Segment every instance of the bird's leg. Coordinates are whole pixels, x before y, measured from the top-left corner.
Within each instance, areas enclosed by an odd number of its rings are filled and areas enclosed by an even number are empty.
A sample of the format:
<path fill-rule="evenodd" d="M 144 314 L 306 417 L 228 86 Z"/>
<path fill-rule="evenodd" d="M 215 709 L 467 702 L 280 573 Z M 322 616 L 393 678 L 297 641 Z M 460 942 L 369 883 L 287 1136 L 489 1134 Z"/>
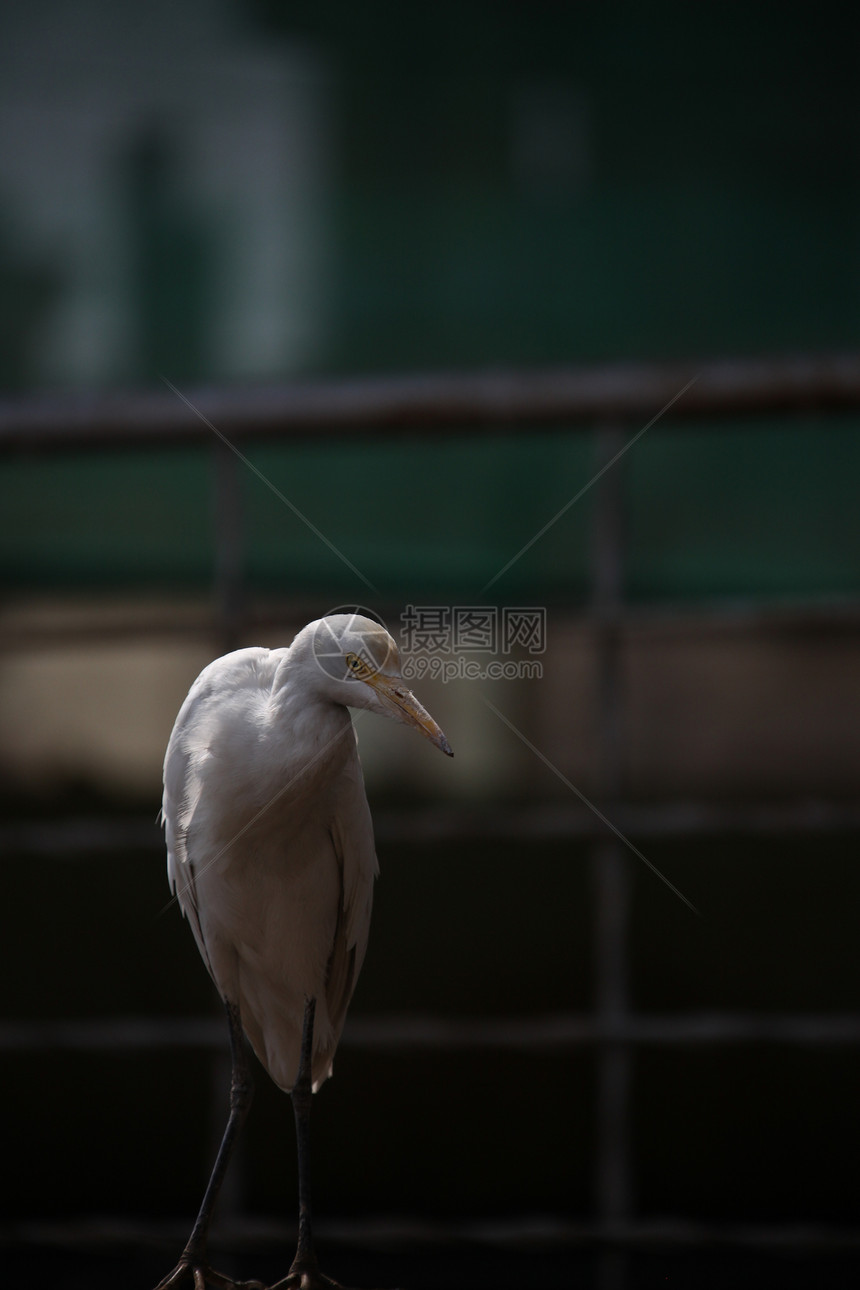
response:
<path fill-rule="evenodd" d="M 315 1013 L 315 999 L 309 997 L 305 1003 L 299 1068 L 297 1078 L 291 1094 L 296 1130 L 299 1190 L 299 1218 L 297 1252 L 289 1273 L 318 1272 L 318 1266 L 313 1244 L 311 1225 L 310 1152 L 310 1116 L 312 1100 L 312 1070 L 313 1036 Z"/>
<path fill-rule="evenodd" d="M 299 1067 L 297 1077 L 291 1093 L 296 1129 L 299 1184 L 299 1219 L 297 1251 L 288 1275 L 269 1290 L 344 1290 L 338 1284 L 320 1272 L 312 1240 L 310 1185 L 310 1117 L 312 1098 L 312 1066 L 315 999 L 307 998 L 305 1005 Z"/>
<path fill-rule="evenodd" d="M 157 1285 L 156 1290 L 175 1290 L 182 1286 L 193 1286 L 194 1290 L 205 1290 L 205 1286 L 213 1286 L 221 1290 L 266 1290 L 260 1281 L 236 1282 L 210 1268 L 206 1256 L 207 1237 L 213 1210 L 237 1139 L 248 1113 L 253 1095 L 253 1083 L 246 1044 L 242 1030 L 238 1008 L 228 1001 L 226 1007 L 229 1026 L 232 1062 L 229 1118 L 209 1181 L 193 1229 L 175 1269 Z"/>

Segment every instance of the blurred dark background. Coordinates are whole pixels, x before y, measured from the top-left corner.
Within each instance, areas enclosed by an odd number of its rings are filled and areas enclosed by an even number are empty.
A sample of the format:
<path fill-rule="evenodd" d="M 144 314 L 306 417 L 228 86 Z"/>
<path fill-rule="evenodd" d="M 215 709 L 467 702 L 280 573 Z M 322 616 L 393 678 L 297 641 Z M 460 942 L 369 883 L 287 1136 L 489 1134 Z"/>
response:
<path fill-rule="evenodd" d="M 301 624 L 340 604 L 368 604 L 398 633 L 408 607 L 543 607 L 547 634 L 533 677 L 414 681 L 456 749 L 452 764 L 386 722 L 359 724 L 381 867 L 371 944 L 332 1081 L 315 1101 L 315 1197 L 324 1266 L 351 1285 L 458 1286 L 846 1286 L 858 1273 L 860 982 L 856 948 L 860 645 L 860 239 L 860 22 L 848 6 L 448 4 L 420 7 L 201 0 L 137 8 L 34 0 L 6 5 L 0 18 L 0 791 L 3 883 L 4 1267 L 33 1286 L 151 1286 L 173 1265 L 199 1201 L 226 1110 L 229 1067 L 218 1001 L 167 888 L 157 814 L 162 753 L 183 694 L 206 661 L 239 643 L 285 644 Z M 244 1148 L 216 1220 L 216 1261 L 248 1277 L 284 1275 L 295 1218 L 294 1147 L 289 1102 L 261 1076 Z M 361 399 L 380 409 L 416 373 L 438 399 L 435 414 L 353 418 Z M 243 462 L 162 382 L 165 377 L 242 450 Z M 312 424 L 294 412 L 310 382 L 327 411 Z M 457 395 L 461 378 L 491 392 L 480 416 Z M 507 397 L 525 372 L 533 401 L 513 417 Z M 567 403 L 550 416 L 545 401 L 561 379 Z"/>

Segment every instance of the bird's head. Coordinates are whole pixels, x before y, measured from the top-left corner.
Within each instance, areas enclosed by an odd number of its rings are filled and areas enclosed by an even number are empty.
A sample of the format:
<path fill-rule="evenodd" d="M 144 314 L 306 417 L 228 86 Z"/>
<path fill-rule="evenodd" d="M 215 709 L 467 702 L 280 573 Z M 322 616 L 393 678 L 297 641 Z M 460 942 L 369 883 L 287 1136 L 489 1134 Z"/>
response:
<path fill-rule="evenodd" d="M 326 692 L 330 697 L 347 706 L 366 709 L 416 728 L 447 755 L 454 755 L 442 730 L 403 682 L 398 648 L 394 640 L 380 623 L 356 613 L 342 613 L 327 616 L 308 625 L 296 640 L 306 637 L 314 661 L 325 679 L 323 683 Z"/>

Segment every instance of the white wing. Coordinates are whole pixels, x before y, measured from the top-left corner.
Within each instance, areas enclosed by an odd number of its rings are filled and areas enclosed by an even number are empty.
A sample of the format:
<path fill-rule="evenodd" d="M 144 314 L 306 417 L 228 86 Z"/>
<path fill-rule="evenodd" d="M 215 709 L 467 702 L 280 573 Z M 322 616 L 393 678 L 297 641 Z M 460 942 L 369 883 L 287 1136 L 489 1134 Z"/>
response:
<path fill-rule="evenodd" d="M 319 754 L 311 755 L 290 725 L 272 724 L 267 709 L 274 673 L 285 651 L 245 650 L 215 661 L 199 676 L 180 711 L 166 754 L 163 814 L 167 837 L 169 878 L 210 973 L 222 996 L 238 1005 L 246 1035 L 271 1076 L 284 1090 L 292 1087 L 297 1069 L 305 997 L 317 999 L 313 1073 L 315 1088 L 331 1073 L 331 1064 L 366 949 L 377 866 L 371 820 L 350 718 L 343 707 L 328 706 L 324 714 L 332 728 L 319 732 Z"/>
<path fill-rule="evenodd" d="M 313 1075 L 316 1087 L 331 1074 L 331 1061 L 342 1031 L 347 1011 L 366 953 L 371 917 L 374 880 L 378 873 L 372 823 L 358 756 L 356 752 L 338 779 L 330 833 L 341 876 L 341 900 L 327 971 L 325 990 L 326 1008 L 331 1029 L 331 1039 L 315 1054 Z"/>
<path fill-rule="evenodd" d="M 203 670 L 192 685 L 179 711 L 166 751 L 163 771 L 164 787 L 161 816 L 166 833 L 168 881 L 184 915 L 189 921 L 202 957 L 213 979 L 219 984 L 208 953 L 200 922 L 196 886 L 196 865 L 188 846 L 189 828 L 201 801 L 205 779 L 205 765 L 223 732 L 223 709 L 227 699 L 249 689 L 258 691 L 261 683 L 269 682 L 284 651 L 272 651 L 262 648 L 251 648 L 233 652 L 215 660 Z M 204 856 L 196 858 L 205 864 L 213 858 Z"/>

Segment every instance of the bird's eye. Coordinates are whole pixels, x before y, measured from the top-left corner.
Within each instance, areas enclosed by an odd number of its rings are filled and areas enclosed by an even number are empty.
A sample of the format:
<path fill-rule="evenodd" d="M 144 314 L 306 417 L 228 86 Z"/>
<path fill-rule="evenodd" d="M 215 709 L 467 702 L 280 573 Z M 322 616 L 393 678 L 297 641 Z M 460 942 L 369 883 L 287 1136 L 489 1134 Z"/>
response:
<path fill-rule="evenodd" d="M 361 659 L 356 654 L 348 654 L 346 659 L 349 670 L 355 674 L 357 674 L 364 670 L 364 665 Z"/>

